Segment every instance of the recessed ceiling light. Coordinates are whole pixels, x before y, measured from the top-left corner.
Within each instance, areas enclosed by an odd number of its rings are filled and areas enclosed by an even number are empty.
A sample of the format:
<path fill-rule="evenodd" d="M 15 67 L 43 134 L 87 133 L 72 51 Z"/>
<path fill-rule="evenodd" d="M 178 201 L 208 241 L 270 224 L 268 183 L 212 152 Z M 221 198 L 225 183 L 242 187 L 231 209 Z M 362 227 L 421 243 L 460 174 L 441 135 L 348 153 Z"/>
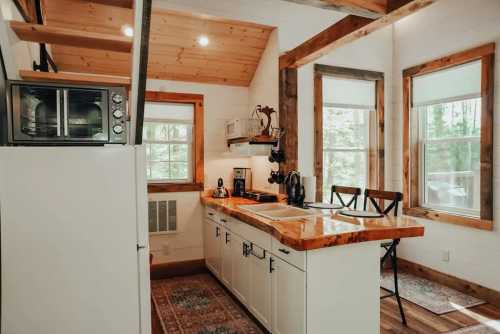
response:
<path fill-rule="evenodd" d="M 210 42 L 209 38 L 206 36 L 203 35 L 198 38 L 198 44 L 203 47 L 209 46 L 208 45 Z"/>
<path fill-rule="evenodd" d="M 122 32 L 125 36 L 129 37 L 133 37 L 134 31 L 132 27 L 128 25 L 124 25 L 123 27 L 122 25 Z"/>

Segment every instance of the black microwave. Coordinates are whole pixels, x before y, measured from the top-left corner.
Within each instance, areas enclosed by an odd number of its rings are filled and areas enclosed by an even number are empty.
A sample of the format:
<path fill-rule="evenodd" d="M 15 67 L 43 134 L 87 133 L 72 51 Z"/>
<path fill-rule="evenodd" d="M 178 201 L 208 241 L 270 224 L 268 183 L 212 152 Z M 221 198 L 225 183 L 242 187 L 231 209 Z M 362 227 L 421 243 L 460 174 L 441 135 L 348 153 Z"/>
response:
<path fill-rule="evenodd" d="M 13 144 L 48 144 L 73 145 L 126 144 L 127 140 L 126 122 L 127 118 L 127 108 L 126 91 L 124 87 L 87 86 L 18 81 L 9 81 L 7 85 L 7 103 L 8 143 Z"/>

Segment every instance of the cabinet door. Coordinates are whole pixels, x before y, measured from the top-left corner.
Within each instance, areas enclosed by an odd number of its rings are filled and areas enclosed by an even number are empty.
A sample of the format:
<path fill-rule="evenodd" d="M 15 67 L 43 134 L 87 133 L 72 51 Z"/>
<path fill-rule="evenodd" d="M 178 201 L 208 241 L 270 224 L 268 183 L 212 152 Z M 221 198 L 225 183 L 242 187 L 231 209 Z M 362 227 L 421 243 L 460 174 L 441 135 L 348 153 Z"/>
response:
<path fill-rule="evenodd" d="M 232 245 L 231 250 L 232 254 L 233 290 L 235 295 L 243 304 L 248 305 L 249 298 L 250 292 L 250 265 L 248 255 L 248 251 L 249 243 L 244 240 L 235 234 L 232 234 Z"/>
<path fill-rule="evenodd" d="M 221 279 L 224 284 L 229 288 L 231 288 L 233 283 L 232 258 L 232 235 L 230 231 L 223 227 L 221 236 L 222 238 L 221 265 Z"/>
<path fill-rule="evenodd" d="M 214 274 L 219 275 L 220 271 L 221 250 L 220 239 L 221 229 L 219 225 L 210 219 L 205 219 L 205 230 L 204 234 L 205 240 L 205 257 L 207 266 Z"/>
<path fill-rule="evenodd" d="M 273 256 L 271 260 L 272 272 L 272 314 L 273 334 L 306 334 L 306 312 L 305 308 L 306 298 L 306 277 L 304 272 L 289 264 Z"/>
<path fill-rule="evenodd" d="M 271 330 L 272 316 L 271 298 L 272 284 L 272 271 L 270 265 L 270 260 L 269 253 L 255 245 L 251 245 L 250 252 L 250 281 L 251 285 L 250 290 L 250 295 L 249 306 L 250 310 L 266 329 Z"/>

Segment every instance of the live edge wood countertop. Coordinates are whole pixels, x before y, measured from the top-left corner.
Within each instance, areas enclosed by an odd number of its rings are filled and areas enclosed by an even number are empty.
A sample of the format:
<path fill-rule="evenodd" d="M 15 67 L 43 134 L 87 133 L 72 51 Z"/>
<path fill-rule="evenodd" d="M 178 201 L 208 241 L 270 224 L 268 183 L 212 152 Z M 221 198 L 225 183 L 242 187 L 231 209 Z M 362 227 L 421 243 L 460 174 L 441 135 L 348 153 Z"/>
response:
<path fill-rule="evenodd" d="M 234 197 L 222 199 L 217 199 L 207 195 L 201 195 L 201 202 L 207 206 L 237 219 L 270 234 L 284 244 L 298 251 L 310 250 L 334 246 L 370 241 L 424 236 L 424 227 L 416 222 L 412 217 L 400 217 L 386 216 L 382 218 L 354 218 L 341 215 L 334 210 L 323 210 L 324 215 L 301 219 L 294 221 L 273 221 L 237 208 L 240 205 L 257 204 L 257 202 L 242 198 Z"/>

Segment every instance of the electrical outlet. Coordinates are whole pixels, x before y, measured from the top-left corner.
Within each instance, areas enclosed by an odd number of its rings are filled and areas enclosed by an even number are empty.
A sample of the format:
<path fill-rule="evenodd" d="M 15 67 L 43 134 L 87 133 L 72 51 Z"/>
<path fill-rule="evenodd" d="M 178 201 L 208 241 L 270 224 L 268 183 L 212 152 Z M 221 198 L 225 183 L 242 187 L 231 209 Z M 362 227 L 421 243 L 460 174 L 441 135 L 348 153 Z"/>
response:
<path fill-rule="evenodd" d="M 441 260 L 444 262 L 449 262 L 450 260 L 450 251 L 448 250 L 442 250 L 441 255 Z"/>

